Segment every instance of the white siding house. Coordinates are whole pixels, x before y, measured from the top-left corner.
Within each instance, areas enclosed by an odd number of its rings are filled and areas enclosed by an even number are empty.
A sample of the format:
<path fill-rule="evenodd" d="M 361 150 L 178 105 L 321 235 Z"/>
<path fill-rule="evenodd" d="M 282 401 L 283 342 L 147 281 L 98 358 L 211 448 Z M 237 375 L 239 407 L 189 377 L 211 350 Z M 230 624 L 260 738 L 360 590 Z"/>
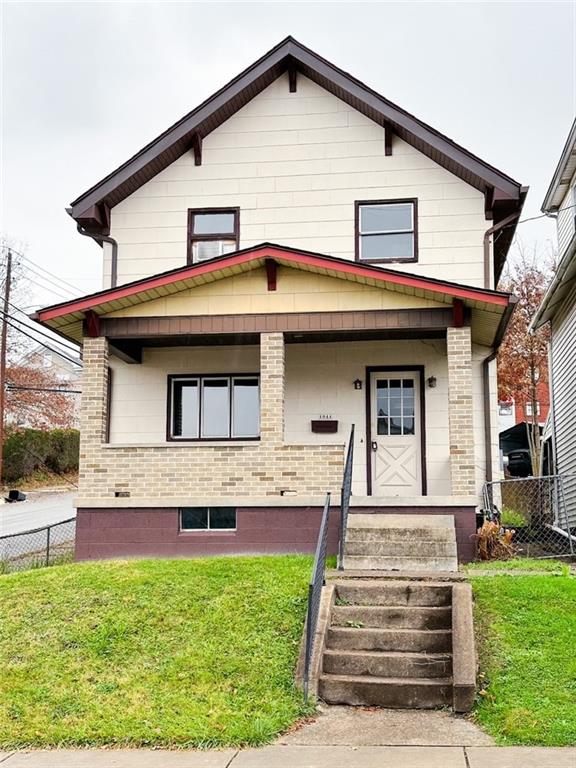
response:
<path fill-rule="evenodd" d="M 566 500 L 571 525 L 576 527 L 576 225 L 576 123 L 575 119 L 542 208 L 544 212 L 557 218 L 559 261 L 557 272 L 531 325 L 535 330 L 549 321 L 551 330 L 550 359 L 553 426 L 553 446 L 555 458 L 555 471 L 565 476 Z"/>

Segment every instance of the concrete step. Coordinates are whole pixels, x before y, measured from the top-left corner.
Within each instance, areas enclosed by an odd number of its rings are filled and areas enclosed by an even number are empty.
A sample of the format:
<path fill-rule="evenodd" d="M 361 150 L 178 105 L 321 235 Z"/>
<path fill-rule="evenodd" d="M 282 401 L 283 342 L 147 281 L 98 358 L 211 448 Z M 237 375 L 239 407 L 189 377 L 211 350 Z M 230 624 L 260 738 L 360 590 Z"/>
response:
<path fill-rule="evenodd" d="M 386 652 L 368 651 L 345 651 L 326 649 L 323 656 L 323 671 L 330 674 L 343 675 L 404 678 L 431 678 L 446 677 L 452 674 L 452 659 L 451 654 L 445 653 L 404 652 L 390 651 Z"/>
<path fill-rule="evenodd" d="M 452 687 L 450 678 L 420 679 L 352 676 L 342 675 L 323 675 L 319 678 L 319 695 L 326 703 L 401 708 L 429 709 L 446 706 L 452 702 Z"/>
<path fill-rule="evenodd" d="M 378 628 L 362 628 L 336 627 L 330 626 L 328 630 L 326 648 L 340 650 L 405 651 L 428 652 L 432 653 L 445 652 L 452 652 L 452 639 L 451 630 L 386 629 Z"/>
<path fill-rule="evenodd" d="M 451 515 L 432 515 L 373 513 L 358 513 L 352 512 L 348 518 L 348 528 L 381 528 L 404 529 L 408 528 L 419 529 L 436 529 L 443 528 L 454 530 L 454 517 Z"/>
<path fill-rule="evenodd" d="M 409 528 L 367 527 L 351 527 L 348 525 L 346 533 L 346 541 L 376 541 L 387 540 L 400 542 L 413 541 L 451 541 L 455 540 L 455 533 L 454 528 Z"/>
<path fill-rule="evenodd" d="M 401 571 L 405 570 L 418 571 L 441 571 L 445 572 L 458 570 L 458 564 L 456 556 L 448 557 L 410 557 L 409 555 L 403 556 L 377 556 L 345 555 L 344 560 L 344 569 L 395 570 Z"/>
<path fill-rule="evenodd" d="M 450 606 L 359 606 L 335 606 L 332 613 L 332 626 L 350 627 L 359 624 L 364 627 L 383 628 L 440 629 L 450 629 L 452 621 L 452 610 Z"/>
<path fill-rule="evenodd" d="M 377 540 L 373 539 L 365 540 L 357 539 L 345 541 L 345 555 L 354 556 L 387 556 L 404 557 L 409 559 L 418 558 L 457 557 L 457 549 L 455 540 L 438 541 L 418 539 L 419 540 L 407 539 L 402 541 L 383 538 Z"/>
<path fill-rule="evenodd" d="M 396 606 L 404 605 L 427 606 L 450 606 L 452 601 L 452 587 L 450 583 L 440 583 L 383 579 L 379 580 L 348 580 L 344 579 L 336 582 L 336 604 Z"/>

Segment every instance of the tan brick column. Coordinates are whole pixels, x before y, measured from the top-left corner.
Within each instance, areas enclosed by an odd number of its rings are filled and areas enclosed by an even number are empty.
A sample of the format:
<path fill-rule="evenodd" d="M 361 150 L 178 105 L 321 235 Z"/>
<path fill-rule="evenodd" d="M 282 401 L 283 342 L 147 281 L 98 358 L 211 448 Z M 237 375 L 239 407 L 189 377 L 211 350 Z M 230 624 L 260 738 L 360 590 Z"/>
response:
<path fill-rule="evenodd" d="M 106 338 L 102 337 L 83 339 L 83 368 L 80 419 L 80 492 L 82 492 L 85 479 L 90 476 L 97 464 L 100 446 L 106 439 L 107 425 L 108 385 L 108 343 Z"/>
<path fill-rule="evenodd" d="M 260 359 L 261 435 L 261 441 L 278 445 L 284 442 L 284 405 L 285 383 L 285 361 L 284 338 L 283 333 L 261 333 L 260 338 Z"/>
<path fill-rule="evenodd" d="M 451 487 L 453 495 L 476 495 L 474 454 L 473 417 L 472 371 L 471 333 L 469 327 L 447 329 L 448 384 L 450 461 Z"/>

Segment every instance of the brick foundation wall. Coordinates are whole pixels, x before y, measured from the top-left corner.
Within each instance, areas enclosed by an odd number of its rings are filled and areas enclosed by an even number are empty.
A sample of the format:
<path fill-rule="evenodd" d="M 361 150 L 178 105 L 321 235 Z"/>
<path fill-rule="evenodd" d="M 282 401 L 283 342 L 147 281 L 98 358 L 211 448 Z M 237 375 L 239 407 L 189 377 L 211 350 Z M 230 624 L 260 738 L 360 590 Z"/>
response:
<path fill-rule="evenodd" d="M 237 508 L 237 530 L 233 532 L 179 532 L 179 509 L 162 507 L 141 509 L 110 508 L 106 509 L 78 508 L 76 532 L 76 560 L 122 557 L 189 557 L 231 554 L 314 553 L 322 514 L 322 507 L 286 507 L 276 508 L 272 507 Z M 410 507 L 401 509 L 404 514 L 454 514 L 459 561 L 467 562 L 474 558 L 475 508 Z M 330 512 L 328 546 L 329 554 L 336 554 L 338 546 L 340 511 L 338 507 L 332 507 Z M 398 514 L 398 508 L 357 508 L 351 510 L 351 514 L 358 513 Z"/>
<path fill-rule="evenodd" d="M 188 496 L 209 498 L 228 496 L 279 496 L 283 489 L 295 490 L 300 495 L 322 495 L 330 490 L 337 494 L 341 484 L 344 461 L 344 445 L 284 445 L 284 341 L 282 333 L 262 333 L 261 338 L 261 440 L 242 445 L 205 445 L 194 443 L 187 445 L 105 447 L 108 391 L 108 344 L 105 338 L 84 338 L 84 369 L 81 426 L 79 496 L 83 499 L 111 499 L 118 493 L 128 493 L 133 497 L 158 499 L 159 504 L 166 504 L 170 498 Z"/>

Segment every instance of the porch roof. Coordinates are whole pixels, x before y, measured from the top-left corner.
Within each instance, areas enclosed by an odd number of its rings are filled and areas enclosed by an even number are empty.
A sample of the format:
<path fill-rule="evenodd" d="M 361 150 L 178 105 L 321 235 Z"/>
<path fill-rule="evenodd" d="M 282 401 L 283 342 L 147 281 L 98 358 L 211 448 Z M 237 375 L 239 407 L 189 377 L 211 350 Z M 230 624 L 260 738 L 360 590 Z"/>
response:
<path fill-rule="evenodd" d="M 480 333 L 479 343 L 499 345 L 515 300 L 510 294 L 417 275 L 269 243 L 263 243 L 206 262 L 185 266 L 44 308 L 31 315 L 34 319 L 75 342 L 81 340 L 86 319 L 102 316 L 210 283 L 264 267 L 268 269 L 277 265 L 354 282 L 436 302 L 438 306 L 460 306 L 472 315 L 472 323 Z M 269 284 L 269 290 L 275 290 L 275 285 Z"/>

